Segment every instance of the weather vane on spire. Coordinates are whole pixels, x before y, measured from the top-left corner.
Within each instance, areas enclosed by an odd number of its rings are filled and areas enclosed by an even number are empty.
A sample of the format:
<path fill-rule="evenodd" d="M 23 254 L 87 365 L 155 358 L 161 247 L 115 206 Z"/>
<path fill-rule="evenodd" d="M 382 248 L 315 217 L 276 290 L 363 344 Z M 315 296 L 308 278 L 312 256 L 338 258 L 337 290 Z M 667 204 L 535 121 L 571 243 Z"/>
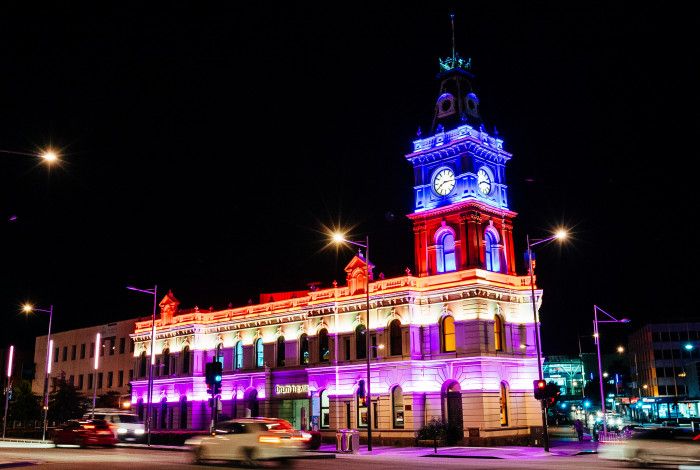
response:
<path fill-rule="evenodd" d="M 454 22 L 455 16 L 454 12 L 450 12 L 451 25 L 452 29 L 452 56 L 444 59 L 438 58 L 441 71 L 445 72 L 456 68 L 460 68 L 466 70 L 471 68 L 471 58 L 465 60 L 460 57 L 456 52 L 455 39 L 455 27 Z"/>

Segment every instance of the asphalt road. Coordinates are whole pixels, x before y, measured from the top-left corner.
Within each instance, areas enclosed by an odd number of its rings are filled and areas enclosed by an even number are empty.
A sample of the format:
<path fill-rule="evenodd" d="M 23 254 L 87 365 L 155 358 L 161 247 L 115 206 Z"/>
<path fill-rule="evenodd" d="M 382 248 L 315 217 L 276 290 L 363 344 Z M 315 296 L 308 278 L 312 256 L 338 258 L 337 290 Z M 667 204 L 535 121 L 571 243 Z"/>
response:
<path fill-rule="evenodd" d="M 14 467 L 13 463 L 17 465 L 28 465 L 21 468 L 82 469 L 96 470 L 141 469 L 166 468 L 175 470 L 184 469 L 206 469 L 239 468 L 232 465 L 224 463 L 216 465 L 193 465 L 191 454 L 187 452 L 151 450 L 131 448 L 95 449 L 63 448 L 43 449 L 5 449 L 0 450 L 0 468 Z M 409 460 L 388 455 L 372 456 L 361 456 L 341 455 L 334 459 L 303 459 L 296 461 L 293 467 L 299 469 L 324 469 L 330 466 L 334 469 L 401 470 L 422 469 L 439 467 L 443 470 L 468 468 L 481 469 L 552 469 L 573 468 L 577 470 L 621 467 L 618 463 L 601 460 L 595 455 L 582 455 L 570 457 L 554 456 L 543 458 L 521 459 L 452 458 L 440 457 L 420 457 Z M 272 463 L 261 464 L 261 468 L 273 468 Z"/>

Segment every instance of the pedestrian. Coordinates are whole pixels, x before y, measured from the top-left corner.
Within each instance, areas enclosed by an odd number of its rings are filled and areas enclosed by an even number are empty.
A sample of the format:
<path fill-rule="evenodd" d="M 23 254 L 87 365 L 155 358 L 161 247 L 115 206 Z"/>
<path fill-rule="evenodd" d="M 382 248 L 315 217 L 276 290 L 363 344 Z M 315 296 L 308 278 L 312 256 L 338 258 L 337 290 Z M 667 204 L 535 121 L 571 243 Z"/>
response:
<path fill-rule="evenodd" d="M 583 441 L 583 424 L 581 420 L 580 419 L 576 419 L 573 424 L 573 427 L 576 432 L 577 436 L 579 442 Z"/>

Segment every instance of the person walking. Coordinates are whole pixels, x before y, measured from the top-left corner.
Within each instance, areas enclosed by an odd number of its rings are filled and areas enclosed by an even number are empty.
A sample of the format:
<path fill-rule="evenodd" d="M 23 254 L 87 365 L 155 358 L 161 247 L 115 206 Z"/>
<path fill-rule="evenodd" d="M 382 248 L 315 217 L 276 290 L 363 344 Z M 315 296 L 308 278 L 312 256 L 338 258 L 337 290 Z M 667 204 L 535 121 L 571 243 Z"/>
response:
<path fill-rule="evenodd" d="M 583 425 L 582 421 L 580 419 L 576 419 L 573 424 L 573 427 L 576 432 L 577 436 L 579 442 L 583 441 L 583 431 L 584 433 Z"/>

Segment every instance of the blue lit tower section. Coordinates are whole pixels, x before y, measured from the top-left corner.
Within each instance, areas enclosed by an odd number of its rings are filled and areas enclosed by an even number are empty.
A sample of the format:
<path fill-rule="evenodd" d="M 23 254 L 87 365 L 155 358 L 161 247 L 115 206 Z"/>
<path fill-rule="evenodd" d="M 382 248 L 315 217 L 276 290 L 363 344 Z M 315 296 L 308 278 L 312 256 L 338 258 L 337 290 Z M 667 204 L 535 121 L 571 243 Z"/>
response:
<path fill-rule="evenodd" d="M 440 88 L 436 102 L 430 135 L 420 137 L 413 142 L 413 152 L 405 156 L 414 167 L 414 212 L 408 215 L 414 224 L 416 268 L 419 276 L 438 274 L 457 270 L 477 268 L 508 274 L 516 274 L 513 248 L 512 221 L 516 214 L 508 208 L 508 195 L 504 167 L 513 155 L 503 150 L 503 140 L 487 132 L 480 114 L 478 97 L 472 85 L 471 61 L 465 61 L 457 56 L 440 61 L 441 72 L 438 76 Z"/>

